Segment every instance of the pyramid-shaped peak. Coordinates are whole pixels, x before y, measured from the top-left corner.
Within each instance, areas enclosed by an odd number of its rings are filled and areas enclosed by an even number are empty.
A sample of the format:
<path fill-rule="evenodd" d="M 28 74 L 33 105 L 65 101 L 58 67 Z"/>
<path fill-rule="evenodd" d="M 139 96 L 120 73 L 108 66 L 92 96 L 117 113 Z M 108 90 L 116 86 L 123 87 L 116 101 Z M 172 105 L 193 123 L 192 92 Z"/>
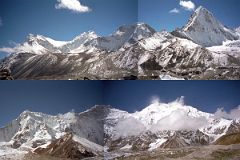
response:
<path fill-rule="evenodd" d="M 209 16 L 213 17 L 213 15 L 209 10 L 202 6 L 199 6 L 195 11 L 193 15 L 194 16 L 208 15 L 211 15 Z"/>
<path fill-rule="evenodd" d="M 199 6 L 195 11 L 190 18 L 187 24 L 187 25 L 184 26 L 182 30 L 184 35 L 185 36 L 189 39 L 193 40 L 192 41 L 205 47 L 209 47 L 213 46 L 222 45 L 223 41 L 230 40 L 235 40 L 237 39 L 237 35 L 235 34 L 233 30 L 227 28 L 217 20 L 212 13 L 202 6 Z"/>
<path fill-rule="evenodd" d="M 201 6 L 199 6 L 195 11 L 195 12 L 208 11 L 205 7 Z"/>
<path fill-rule="evenodd" d="M 32 113 L 34 113 L 29 110 L 25 110 L 19 115 L 27 115 Z"/>
<path fill-rule="evenodd" d="M 138 22 L 133 24 L 128 25 L 124 25 L 119 27 L 118 30 L 118 31 L 125 32 L 133 32 L 137 30 L 143 30 L 147 32 L 151 32 L 154 33 L 156 32 L 152 27 L 145 23 Z"/>

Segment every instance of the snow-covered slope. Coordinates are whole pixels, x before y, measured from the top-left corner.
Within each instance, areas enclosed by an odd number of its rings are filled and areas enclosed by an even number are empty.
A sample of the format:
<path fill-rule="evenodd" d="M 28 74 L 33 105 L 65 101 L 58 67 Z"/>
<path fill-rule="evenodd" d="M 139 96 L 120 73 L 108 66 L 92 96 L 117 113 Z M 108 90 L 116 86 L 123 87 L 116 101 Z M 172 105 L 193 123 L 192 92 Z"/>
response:
<path fill-rule="evenodd" d="M 29 34 L 27 38 L 27 41 L 22 44 L 18 44 L 17 46 L 13 48 L 15 54 L 16 53 L 23 53 L 21 52 L 28 53 L 38 54 L 55 53 L 71 53 L 88 51 L 88 48 L 84 45 L 93 39 L 98 37 L 97 36 L 93 31 L 88 31 L 90 32 L 85 32 L 75 38 L 71 41 L 57 41 L 47 37 L 41 35 L 37 35 Z"/>
<path fill-rule="evenodd" d="M 161 103 L 157 103 L 159 102 L 154 103 L 147 107 L 142 110 L 143 111 L 133 113 L 133 116 L 137 119 L 143 122 L 145 126 L 148 126 L 148 128 L 153 125 L 156 125 L 159 121 L 160 120 L 168 116 L 177 111 L 179 112 L 182 111 L 186 113 L 190 117 L 198 118 L 200 117 L 204 117 L 207 119 L 213 115 L 199 111 L 197 109 L 190 106 L 188 106 L 184 105 L 184 97 L 182 97 L 178 99 L 177 100 L 170 103 L 165 103 L 167 104 Z"/>
<path fill-rule="evenodd" d="M 97 50 L 115 51 L 123 47 L 127 47 L 133 44 L 142 39 L 147 38 L 153 35 L 156 31 L 148 25 L 143 23 L 138 23 L 131 25 L 126 25 L 122 26 L 113 34 L 109 36 L 104 37 L 100 37 L 96 35 L 94 31 L 85 32 L 70 41 L 57 41 L 50 38 L 39 35 L 34 36 L 33 34 L 29 34 L 27 38 L 27 42 L 17 46 L 14 49 L 15 53 L 22 52 L 26 52 L 38 54 L 42 54 L 51 52 L 54 53 L 78 53 L 87 52 L 91 53 Z"/>
<path fill-rule="evenodd" d="M 85 116 L 81 115 L 71 112 L 64 114 L 60 114 L 56 116 L 53 116 L 41 113 L 36 112 L 24 111 L 16 120 L 12 121 L 9 125 L 5 127 L 0 130 L 0 140 L 3 142 L 8 142 L 12 143 L 13 148 L 25 147 L 26 148 L 35 148 L 42 145 L 45 145 L 53 140 L 57 139 L 61 137 L 68 132 L 73 132 L 75 136 L 90 140 L 94 143 L 101 143 L 102 139 L 101 134 L 102 127 L 98 124 L 100 122 L 96 118 L 96 116 L 88 117 L 88 121 L 84 120 Z M 85 131 L 80 131 L 83 126 L 83 122 L 85 125 Z M 100 128 L 100 130 L 97 129 Z M 95 123 L 90 123 L 93 122 Z"/>
<path fill-rule="evenodd" d="M 108 151 L 125 150 L 130 150 L 134 148 L 136 150 L 153 150 L 159 148 L 170 148 L 200 145 L 207 145 L 215 142 L 216 140 L 224 135 L 231 133 L 240 132 L 240 125 L 239 120 L 230 120 L 221 118 L 217 118 L 212 114 L 200 111 L 193 107 L 184 104 L 183 96 L 174 101 L 169 103 L 155 102 L 151 104 L 142 110 L 134 113 L 129 113 L 113 109 L 110 113 L 106 126 L 108 132 L 106 132 L 107 136 L 106 146 Z"/>
<path fill-rule="evenodd" d="M 235 40 L 231 41 L 230 40 L 223 42 L 223 44 L 219 46 L 214 46 L 206 48 L 211 51 L 216 62 L 218 62 L 224 64 L 228 63 L 228 60 L 229 56 L 234 57 L 237 59 L 239 59 L 240 57 L 240 40 Z"/>
<path fill-rule="evenodd" d="M 229 134 L 240 132 L 240 119 L 230 120 L 216 117 L 212 114 L 200 111 L 193 107 L 185 105 L 182 97 L 170 103 L 164 103 L 156 101 L 140 111 L 132 113 L 113 108 L 110 106 L 96 106 L 80 114 L 71 112 L 54 116 L 36 112 L 25 111 L 15 120 L 5 127 L 0 129 L 0 153 L 5 152 L 12 156 L 15 154 L 25 154 L 29 151 L 41 154 L 46 153 L 57 155 L 54 149 L 63 150 L 59 155 L 64 155 L 65 151 L 70 151 L 75 153 L 78 147 L 81 151 L 81 156 L 85 155 L 93 156 L 102 155 L 104 146 L 106 151 L 131 150 L 133 146 L 138 150 L 153 150 L 160 147 L 165 148 L 180 147 L 196 145 L 205 145 L 213 143 L 222 136 Z M 72 144 L 70 148 L 63 144 Z"/>
<path fill-rule="evenodd" d="M 239 37 L 240 37 L 240 27 L 236 28 L 235 30 Z"/>
<path fill-rule="evenodd" d="M 80 148 L 79 150 L 84 153 L 78 155 L 80 156 L 87 155 L 84 150 L 87 150 L 89 156 L 101 155 L 103 151 L 103 139 L 104 141 L 103 123 L 102 119 L 105 113 L 101 106 L 97 106 L 85 112 L 77 114 L 78 113 L 69 112 L 65 114 L 59 114 L 55 116 L 44 114 L 43 113 L 26 111 L 22 112 L 18 118 L 5 127 L 0 129 L 0 152 L 9 152 L 7 157 L 11 157 L 18 153 L 19 155 L 28 153 L 30 151 L 34 152 L 39 150 L 39 154 L 46 151 L 46 153 L 50 154 L 51 147 L 55 146 L 59 148 L 64 148 L 64 139 L 68 138 L 67 139 L 66 143 L 70 143 L 76 147 Z M 72 150 L 71 148 L 65 148 L 65 152 L 68 149 Z M 67 136 L 68 134 L 72 135 L 71 137 Z M 76 151 L 75 153 L 79 153 L 75 147 Z M 65 153 L 67 157 L 68 153 Z"/>
<path fill-rule="evenodd" d="M 147 24 L 141 23 L 120 26 L 115 33 L 108 36 L 98 36 L 92 31 L 86 32 L 69 41 L 57 41 L 50 38 L 39 35 L 29 35 L 26 42 L 9 49 L 13 53 L 4 59 L 0 59 L 0 67 L 11 70 L 11 76 L 15 79 L 126 79 L 133 76 L 142 79 L 223 79 L 227 79 L 235 80 L 240 79 L 239 38 L 239 29 L 232 30 L 227 28 L 215 19 L 212 13 L 200 6 L 193 14 L 189 20 L 188 24 L 180 30 L 177 30 L 171 33 L 165 31 L 157 32 Z"/>
<path fill-rule="evenodd" d="M 144 49 L 149 50 L 154 50 L 161 47 L 162 48 L 164 48 L 170 44 L 171 43 L 167 41 L 172 38 L 174 37 L 168 32 L 164 31 L 161 32 L 157 32 L 155 33 L 151 36 L 147 38 L 145 38 L 139 41 L 140 47 L 141 45 Z"/>
<path fill-rule="evenodd" d="M 126 25 L 119 27 L 117 31 L 113 34 L 109 36 L 103 37 L 99 37 L 95 39 L 91 42 L 91 46 L 93 46 L 99 49 L 101 49 L 105 50 L 109 52 L 112 51 L 116 51 L 122 48 L 128 47 L 134 44 L 140 40 L 146 38 L 151 37 L 156 31 L 148 25 L 143 23 L 135 23 L 137 24 L 130 25 Z"/>
<path fill-rule="evenodd" d="M 227 28 L 223 25 L 214 17 L 212 13 L 205 8 L 201 6 L 199 7 L 198 7 L 189 20 L 186 26 L 183 27 L 182 30 L 179 30 L 179 33 L 183 36 L 192 40 L 196 43 L 201 45 L 205 47 L 220 45 L 224 42 L 222 41 L 231 40 L 235 40 L 239 38 L 235 31 L 228 28 Z"/>

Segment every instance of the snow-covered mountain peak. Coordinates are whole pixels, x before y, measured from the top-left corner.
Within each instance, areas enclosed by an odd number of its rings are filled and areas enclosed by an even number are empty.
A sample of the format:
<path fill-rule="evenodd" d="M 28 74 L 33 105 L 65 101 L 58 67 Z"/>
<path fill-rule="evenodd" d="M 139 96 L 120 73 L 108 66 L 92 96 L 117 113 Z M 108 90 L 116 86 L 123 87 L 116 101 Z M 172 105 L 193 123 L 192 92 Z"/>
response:
<path fill-rule="evenodd" d="M 138 23 L 127 25 L 120 26 L 115 34 L 122 32 L 129 32 L 133 33 L 137 31 L 137 30 L 141 30 L 147 33 L 155 34 L 153 33 L 157 32 L 151 27 L 147 24 L 146 23 L 142 23 L 138 22 Z"/>
<path fill-rule="evenodd" d="M 137 41 L 138 40 L 142 39 L 143 38 L 147 38 L 153 35 L 156 31 L 151 27 L 147 24 L 143 23 L 135 23 L 137 24 L 129 25 L 121 26 L 117 32 L 117 33 L 122 32 L 129 32 L 131 35 L 130 39 L 131 38 L 132 38 Z"/>
<path fill-rule="evenodd" d="M 183 29 L 183 31 L 190 32 L 203 32 L 214 31 L 214 29 L 224 29 L 223 25 L 218 22 L 218 20 L 216 20 L 212 13 L 205 8 L 201 6 L 196 9 L 196 10 L 192 15 L 189 20 L 187 24 Z M 216 30 L 215 32 L 217 32 Z"/>
<path fill-rule="evenodd" d="M 27 110 L 26 110 L 22 112 L 19 117 L 21 121 L 22 120 L 28 118 L 26 117 L 30 118 L 31 117 L 32 118 L 37 117 L 41 117 L 45 114 L 38 112 L 34 112 Z"/>
<path fill-rule="evenodd" d="M 42 35 L 38 35 L 30 34 L 27 36 L 27 43 L 30 45 L 35 45 L 33 44 L 37 45 L 35 44 L 41 45 L 46 48 L 48 49 L 50 44 L 51 45 L 53 45 L 50 47 L 60 47 L 66 44 L 68 42 L 66 41 L 58 41 L 51 39 L 53 38 L 46 37 Z"/>
<path fill-rule="evenodd" d="M 133 117 L 139 120 L 148 128 L 150 127 L 148 126 L 156 125 L 161 119 L 168 118 L 174 115 L 185 118 L 185 117 L 198 118 L 204 117 L 204 118 L 208 119 L 213 116 L 211 114 L 200 111 L 197 109 L 191 106 L 185 105 L 184 102 L 184 97 L 181 97 L 172 102 L 166 103 L 159 102 L 155 102 L 151 104 L 142 110 L 138 112 L 132 113 Z"/>
<path fill-rule="evenodd" d="M 197 15 L 202 14 L 213 14 L 207 10 L 207 9 L 202 6 L 199 6 L 195 11 L 195 13 L 199 14 Z"/>
<path fill-rule="evenodd" d="M 74 38 L 73 41 L 79 40 L 80 39 L 84 39 L 82 38 L 87 39 L 93 39 L 98 37 L 98 35 L 93 31 L 87 31 L 89 32 L 85 32 Z"/>
<path fill-rule="evenodd" d="M 166 103 L 156 100 L 152 102 L 152 103 L 141 111 L 133 113 L 129 113 L 106 105 L 96 105 L 89 109 L 80 113 L 76 113 L 72 111 L 64 114 L 59 114 L 55 116 L 37 112 L 32 112 L 28 110 L 22 112 L 18 118 L 5 127 L 0 129 L 0 149 L 5 149 L 5 144 L 12 148 L 19 150 L 35 151 L 47 148 L 52 151 L 57 143 L 57 145 L 61 143 L 64 145 L 68 144 L 68 146 L 72 144 L 79 143 L 82 148 L 97 151 L 102 151 L 103 147 L 109 148 L 116 147 L 115 149 L 123 148 L 127 144 L 130 150 L 135 142 L 145 145 L 143 149 L 149 149 L 153 144 L 157 145 L 155 148 L 161 147 L 165 142 L 172 141 L 176 138 L 181 140 L 180 142 L 176 141 L 176 143 L 183 143 L 183 146 L 210 144 L 224 135 L 239 132 L 240 128 L 240 120 L 229 120 L 222 118 L 216 118 L 211 114 L 199 111 L 199 110 L 191 106 L 187 106 L 184 102 L 184 97 L 181 97 L 172 102 Z M 198 142 L 201 137 L 206 140 L 206 143 Z M 64 143 L 67 139 L 75 143 Z"/>
<path fill-rule="evenodd" d="M 109 105 L 94 105 L 94 106 L 87 110 L 86 112 L 97 110 L 108 110 L 113 108 Z"/>
<path fill-rule="evenodd" d="M 195 11 L 190 18 L 186 26 L 183 27 L 182 31 L 183 37 L 186 37 L 190 39 L 196 43 L 201 45 L 205 47 L 215 46 L 218 45 L 222 45 L 223 42 L 227 40 L 234 40 L 238 39 L 238 37 L 234 31 L 228 28 L 227 28 L 223 25 L 216 19 L 212 13 L 205 8 L 201 6 L 195 10 Z"/>
<path fill-rule="evenodd" d="M 156 31 L 148 25 L 143 23 L 137 23 L 129 25 L 124 25 L 119 27 L 116 32 L 109 36 L 103 37 L 99 37 L 95 42 L 94 46 L 97 48 L 103 49 L 109 51 L 116 51 L 122 48 L 127 48 L 138 42 L 139 40 L 153 36 Z"/>
<path fill-rule="evenodd" d="M 29 111 L 31 110 L 24 110 L 20 115 L 20 116 L 23 115 L 27 115 L 33 112 Z"/>
<path fill-rule="evenodd" d="M 41 35 L 35 35 L 31 33 L 29 35 L 28 33 L 27 40 L 29 42 L 35 41 L 39 39 L 44 39 L 45 37 Z"/>

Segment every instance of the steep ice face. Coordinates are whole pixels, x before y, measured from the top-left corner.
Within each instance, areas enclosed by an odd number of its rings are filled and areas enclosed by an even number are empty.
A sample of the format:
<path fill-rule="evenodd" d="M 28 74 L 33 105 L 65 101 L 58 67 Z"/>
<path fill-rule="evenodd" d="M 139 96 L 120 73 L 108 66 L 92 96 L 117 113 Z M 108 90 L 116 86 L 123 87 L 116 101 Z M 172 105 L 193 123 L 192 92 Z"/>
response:
<path fill-rule="evenodd" d="M 91 47 L 95 47 L 91 45 L 91 42 L 92 40 L 97 38 L 99 36 L 93 31 L 88 31 L 90 32 L 85 32 L 82 34 L 78 36 L 71 41 L 67 42 L 65 45 L 60 48 L 60 50 L 64 53 L 80 53 L 90 49 Z"/>
<path fill-rule="evenodd" d="M 120 122 L 132 116 L 128 113 L 129 112 L 119 110 L 117 109 L 111 108 L 109 111 L 109 112 L 105 119 L 104 128 L 104 132 L 108 135 L 113 135 L 115 130 L 116 125 Z"/>
<path fill-rule="evenodd" d="M 52 116 L 45 114 L 36 112 L 24 111 L 16 120 L 12 121 L 9 125 L 5 127 L 0 130 L 0 141 L 5 142 L 10 142 L 17 148 L 21 146 L 22 145 L 30 148 L 37 144 L 35 143 L 45 144 L 50 141 L 61 137 L 68 129 L 77 130 L 71 125 L 77 123 L 77 115 L 74 113 L 70 112 L 62 115 L 60 114 L 56 116 Z"/>
<path fill-rule="evenodd" d="M 213 14 L 203 7 L 201 5 L 193 14 L 189 20 L 189 21 L 186 26 L 184 26 L 181 32 L 187 37 L 194 41 L 194 42 L 203 46 L 206 47 L 221 45 L 223 41 L 228 40 L 234 40 L 238 39 L 238 37 L 234 31 L 223 26 L 213 15 Z"/>

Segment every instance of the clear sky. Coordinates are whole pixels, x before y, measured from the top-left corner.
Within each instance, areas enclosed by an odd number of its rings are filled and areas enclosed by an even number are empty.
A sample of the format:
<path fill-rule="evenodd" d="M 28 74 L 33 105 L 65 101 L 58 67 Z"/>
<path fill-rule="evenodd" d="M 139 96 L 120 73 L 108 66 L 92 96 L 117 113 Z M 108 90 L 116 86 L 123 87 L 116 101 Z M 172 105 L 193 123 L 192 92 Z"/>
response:
<path fill-rule="evenodd" d="M 240 26 L 240 17 L 239 19 L 240 11 L 240 0 L 191 0 L 195 7 L 196 8 L 189 8 L 189 5 L 184 5 L 184 3 L 180 6 L 180 0 L 139 0 L 138 19 L 139 21 L 147 23 L 157 30 L 161 30 L 165 29 L 166 30 L 171 31 L 178 27 L 180 28 L 186 24 L 189 18 L 193 12 L 197 7 L 202 6 L 206 8 L 213 13 L 216 18 L 225 25 L 231 28 L 235 28 Z M 169 12 L 175 8 L 175 14 Z"/>
<path fill-rule="evenodd" d="M 87 109 L 97 104 L 106 104 L 129 112 L 133 112 L 144 108 L 150 104 L 152 97 L 159 97 L 161 102 L 170 102 L 182 96 L 185 96 L 185 103 L 197 108 L 202 111 L 213 113 L 218 109 L 216 108 L 224 107 L 227 112 L 240 105 L 240 81 L 11 81 L 2 81 L 0 84 L 0 126 L 6 125 L 10 121 L 14 119 L 23 111 L 27 109 L 31 111 L 37 111 L 51 114 L 64 113 L 72 110 L 73 109 L 77 112 L 85 111 Z"/>

